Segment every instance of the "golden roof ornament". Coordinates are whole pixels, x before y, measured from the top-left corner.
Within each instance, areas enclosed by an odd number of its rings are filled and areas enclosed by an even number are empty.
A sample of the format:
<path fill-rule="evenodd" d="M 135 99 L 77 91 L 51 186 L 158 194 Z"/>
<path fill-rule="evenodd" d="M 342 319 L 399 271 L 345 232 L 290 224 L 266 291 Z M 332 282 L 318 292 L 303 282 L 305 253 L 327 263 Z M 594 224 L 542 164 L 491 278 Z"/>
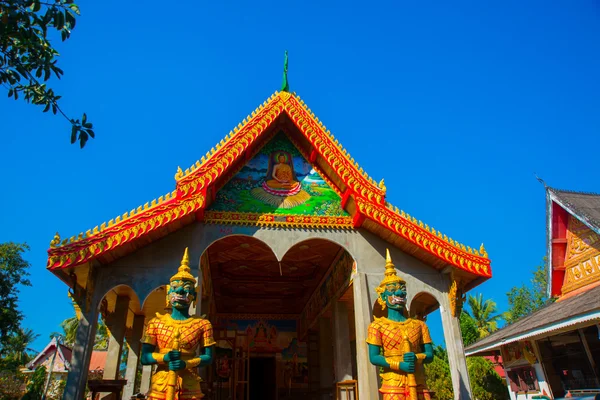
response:
<path fill-rule="evenodd" d="M 195 277 L 191 274 L 191 270 L 189 266 L 189 258 L 188 249 L 186 246 L 184 253 L 181 263 L 181 265 L 178 270 L 177 274 L 176 274 L 170 278 L 170 282 L 177 281 L 188 281 L 196 283 Z"/>
<path fill-rule="evenodd" d="M 385 187 L 384 179 L 381 179 L 381 180 L 378 185 L 379 188 L 384 192 L 388 191 L 387 190 L 386 185 Z"/>
<path fill-rule="evenodd" d="M 389 249 L 386 249 L 385 277 L 381 282 L 379 286 L 377 291 L 381 294 L 385 290 L 385 286 L 389 284 L 396 283 L 406 283 L 403 279 L 397 275 L 396 270 L 391 258 L 390 254 Z M 381 292 L 378 290 L 381 289 Z"/>
<path fill-rule="evenodd" d="M 179 179 L 183 178 L 184 174 L 181 168 L 181 167 L 178 166 L 177 171 L 175 175 L 175 180 L 181 180 Z"/>
<path fill-rule="evenodd" d="M 488 256 L 488 254 L 485 248 L 483 243 L 482 243 L 479 251 L 483 257 L 487 258 Z"/>

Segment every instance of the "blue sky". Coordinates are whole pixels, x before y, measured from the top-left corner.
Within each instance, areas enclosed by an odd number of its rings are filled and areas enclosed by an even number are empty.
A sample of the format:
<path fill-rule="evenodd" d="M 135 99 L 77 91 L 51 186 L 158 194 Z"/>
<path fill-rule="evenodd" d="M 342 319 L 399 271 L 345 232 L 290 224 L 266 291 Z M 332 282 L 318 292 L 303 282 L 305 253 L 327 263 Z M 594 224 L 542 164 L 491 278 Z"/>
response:
<path fill-rule="evenodd" d="M 23 289 L 20 305 L 26 316 L 24 323 L 42 335 L 33 347 L 42 349 L 51 331 L 59 330 L 59 322 L 72 314 L 64 284 L 45 270 L 46 250 L 56 230 L 64 237 L 77 234 L 174 189 L 176 166 L 189 167 L 280 86 L 284 50 L 289 50 L 289 76 L 291 89 L 299 94 L 367 172 L 377 180 L 385 178 L 390 202 L 460 242 L 476 247 L 484 242 L 492 260 L 494 277 L 477 289 L 506 309 L 506 291 L 528 280 L 545 253 L 545 200 L 543 187 L 534 179 L 534 171 L 554 187 L 585 191 L 599 191 L 597 139 L 600 126 L 600 6 L 596 1 L 412 2 L 405 1 L 353 2 L 290 1 L 234 2 L 179 1 L 176 7 L 163 2 L 145 2 L 141 5 L 81 0 L 82 15 L 68 43 L 57 43 L 65 76 L 53 86 L 63 97 L 62 106 L 70 116 L 86 112 L 96 128 L 97 137 L 83 151 L 69 144 L 68 123 L 33 106 L 0 97 L 2 171 L 0 241 L 28 242 L 32 249 L 25 257 L 32 263 L 32 288 Z M 434 341 L 442 341 L 439 320 L 431 319 Z"/>

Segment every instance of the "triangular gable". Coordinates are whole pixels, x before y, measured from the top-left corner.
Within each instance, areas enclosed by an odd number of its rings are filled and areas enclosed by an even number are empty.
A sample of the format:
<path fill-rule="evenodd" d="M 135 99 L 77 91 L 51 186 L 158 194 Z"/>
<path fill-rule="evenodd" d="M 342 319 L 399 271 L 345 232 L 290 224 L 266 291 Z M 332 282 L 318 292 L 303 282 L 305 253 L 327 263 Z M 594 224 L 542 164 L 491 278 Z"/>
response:
<path fill-rule="evenodd" d="M 547 253 L 548 263 L 548 295 L 552 297 L 559 296 L 576 291 L 596 281 L 600 280 L 595 267 L 600 261 L 600 233 L 599 225 L 600 207 L 600 194 L 567 191 L 546 187 L 547 195 L 548 233 Z"/>
<path fill-rule="evenodd" d="M 69 360 L 65 356 L 63 349 L 65 346 L 58 344 L 56 338 L 53 338 L 49 344 L 32 360 L 27 364 L 27 368 L 34 371 L 39 365 L 44 365 L 49 369 L 56 351 L 56 358 L 54 361 L 53 372 L 66 372 L 70 367 Z"/>
<path fill-rule="evenodd" d="M 334 228 L 352 228 L 352 217 L 341 205 L 341 197 L 336 187 L 316 165 L 312 165 L 282 130 L 275 134 L 226 184 L 217 191 L 215 199 L 207 209 L 204 215 L 205 222 L 220 223 L 249 223 L 266 224 L 283 227 L 294 225 L 299 221 L 315 226 Z"/>
<path fill-rule="evenodd" d="M 127 244 L 134 244 L 138 238 L 145 237 L 154 240 L 167 232 L 165 228 L 176 222 L 205 221 L 208 206 L 216 199 L 216 193 L 261 147 L 267 138 L 290 125 L 299 133 L 307 159 L 316 167 L 322 169 L 324 179 L 328 178 L 332 188 L 340 193 L 342 206 L 352 217 L 352 227 L 359 228 L 366 220 L 365 228 L 374 231 L 389 240 L 395 238 L 406 246 L 416 248 L 414 253 L 425 254 L 443 264 L 449 264 L 476 276 L 491 277 L 490 261 L 483 246 L 478 250 L 467 247 L 449 238 L 386 202 L 386 189 L 382 181 L 378 184 L 361 169 L 332 135 L 296 95 L 285 92 L 276 93 L 250 115 L 204 157 L 185 172 L 179 169 L 176 175 L 176 190 L 162 197 L 78 236 L 63 241 L 56 235 L 49 250 L 48 269 L 60 269 L 76 266 L 109 253 Z M 286 226 L 303 227 L 315 226 L 311 219 L 297 218 Z M 281 226 L 278 220 L 237 221 L 237 222 L 258 225 Z"/>

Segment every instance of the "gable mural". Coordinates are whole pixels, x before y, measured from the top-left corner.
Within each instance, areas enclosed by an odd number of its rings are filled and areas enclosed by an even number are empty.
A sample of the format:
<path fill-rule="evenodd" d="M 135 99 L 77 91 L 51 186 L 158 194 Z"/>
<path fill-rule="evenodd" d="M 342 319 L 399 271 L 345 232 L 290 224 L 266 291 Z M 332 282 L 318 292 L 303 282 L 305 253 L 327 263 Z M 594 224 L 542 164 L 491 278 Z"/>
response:
<path fill-rule="evenodd" d="M 208 211 L 218 211 L 236 213 L 266 214 L 302 216 L 350 217 L 348 213 L 341 208 L 341 200 L 339 196 L 303 156 L 287 137 L 284 133 L 279 133 L 269 142 L 222 188 L 217 192 L 216 199 Z"/>

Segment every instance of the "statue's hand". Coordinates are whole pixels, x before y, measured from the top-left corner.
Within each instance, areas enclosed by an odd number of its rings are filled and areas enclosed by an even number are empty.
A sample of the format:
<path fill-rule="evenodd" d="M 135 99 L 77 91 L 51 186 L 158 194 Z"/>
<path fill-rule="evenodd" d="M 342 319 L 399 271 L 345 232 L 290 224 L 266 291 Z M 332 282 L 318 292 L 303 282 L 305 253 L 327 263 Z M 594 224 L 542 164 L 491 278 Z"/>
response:
<path fill-rule="evenodd" d="M 170 371 L 177 371 L 182 370 L 186 368 L 186 362 L 182 360 L 176 360 L 168 362 L 168 366 Z"/>
<path fill-rule="evenodd" d="M 181 355 L 179 351 L 175 350 L 172 350 L 166 354 L 163 360 L 168 363 L 172 361 L 180 360 Z"/>
<path fill-rule="evenodd" d="M 411 352 L 408 352 L 403 355 L 403 362 L 401 362 L 399 366 L 402 371 L 409 373 L 414 373 L 415 369 L 416 357 L 415 353 Z"/>

